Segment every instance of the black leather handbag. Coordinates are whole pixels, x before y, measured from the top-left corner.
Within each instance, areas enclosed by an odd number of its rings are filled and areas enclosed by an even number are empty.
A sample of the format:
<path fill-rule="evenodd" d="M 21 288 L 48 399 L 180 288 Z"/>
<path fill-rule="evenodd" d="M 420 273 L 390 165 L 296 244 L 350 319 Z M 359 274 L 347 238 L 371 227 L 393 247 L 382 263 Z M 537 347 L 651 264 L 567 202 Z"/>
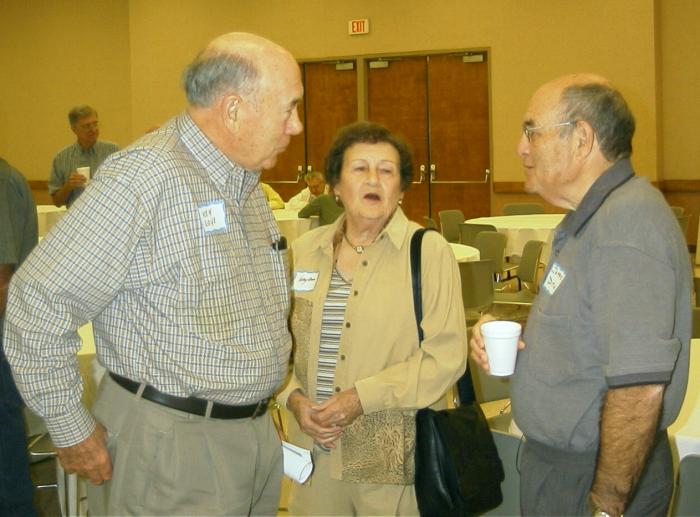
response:
<path fill-rule="evenodd" d="M 478 403 L 471 401 L 453 409 L 436 411 L 429 408 L 420 409 L 416 415 L 415 488 L 419 511 L 422 517 L 454 517 L 478 515 L 498 506 L 503 500 L 500 485 L 504 478 L 504 471 L 487 421 Z M 414 304 L 420 344 L 423 340 L 423 332 L 420 323 L 422 319 L 421 274 L 420 258 L 422 237 L 426 230 L 418 230 L 411 238 L 411 264 Z M 469 380 L 469 372 L 464 373 Z"/>

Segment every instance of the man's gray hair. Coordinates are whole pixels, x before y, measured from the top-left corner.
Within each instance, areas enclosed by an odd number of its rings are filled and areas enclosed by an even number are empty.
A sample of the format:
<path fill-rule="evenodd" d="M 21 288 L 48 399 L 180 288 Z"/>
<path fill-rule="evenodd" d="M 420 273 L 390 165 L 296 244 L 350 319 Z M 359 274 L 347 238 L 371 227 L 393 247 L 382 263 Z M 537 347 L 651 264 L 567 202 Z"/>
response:
<path fill-rule="evenodd" d="M 86 105 L 78 106 L 71 109 L 68 114 L 68 117 L 70 125 L 73 126 L 78 122 L 78 120 L 85 117 L 94 115 L 97 116 L 96 110 L 90 106 Z"/>
<path fill-rule="evenodd" d="M 183 74 L 182 82 L 189 102 L 192 106 L 208 107 L 220 96 L 228 92 L 233 92 L 246 95 L 253 91 L 257 83 L 259 72 L 253 62 L 248 58 L 238 54 L 224 53 L 213 54 L 205 51 L 197 56 L 193 62 L 188 65 Z"/>
<path fill-rule="evenodd" d="M 635 119 L 622 95 L 616 90 L 608 85 L 600 83 L 588 83 L 586 84 L 576 84 L 565 88 L 562 93 L 560 105 L 563 115 L 563 120 L 584 120 L 591 125 L 597 136 L 602 154 L 609 161 L 614 162 L 621 159 L 630 157 L 632 153 L 632 140 L 635 130 Z"/>

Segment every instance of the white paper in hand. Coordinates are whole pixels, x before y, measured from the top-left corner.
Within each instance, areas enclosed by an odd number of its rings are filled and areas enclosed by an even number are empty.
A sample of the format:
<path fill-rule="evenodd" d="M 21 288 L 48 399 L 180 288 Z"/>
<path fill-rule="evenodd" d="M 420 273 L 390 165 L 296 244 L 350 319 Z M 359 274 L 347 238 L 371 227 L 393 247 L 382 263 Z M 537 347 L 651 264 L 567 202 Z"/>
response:
<path fill-rule="evenodd" d="M 291 479 L 300 483 L 304 483 L 310 476 L 313 470 L 313 463 L 310 451 L 282 440 L 282 444 L 284 463 L 284 473 Z"/>

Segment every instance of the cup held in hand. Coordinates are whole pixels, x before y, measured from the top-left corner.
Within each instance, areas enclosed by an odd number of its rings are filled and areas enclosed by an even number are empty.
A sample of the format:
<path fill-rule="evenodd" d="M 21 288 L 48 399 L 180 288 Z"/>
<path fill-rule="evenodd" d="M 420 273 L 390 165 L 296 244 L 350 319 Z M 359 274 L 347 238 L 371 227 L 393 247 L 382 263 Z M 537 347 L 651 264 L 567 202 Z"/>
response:
<path fill-rule="evenodd" d="M 513 374 L 517 355 L 517 349 L 518 343 L 521 333 L 521 324 L 511 321 L 490 321 L 481 325 L 481 332 L 489 360 L 489 366 L 491 375 L 498 376 L 508 376 Z"/>
<path fill-rule="evenodd" d="M 85 166 L 83 167 L 78 167 L 76 170 L 78 173 L 85 177 L 86 181 L 86 183 L 89 182 L 90 178 L 90 168 L 89 166 Z"/>

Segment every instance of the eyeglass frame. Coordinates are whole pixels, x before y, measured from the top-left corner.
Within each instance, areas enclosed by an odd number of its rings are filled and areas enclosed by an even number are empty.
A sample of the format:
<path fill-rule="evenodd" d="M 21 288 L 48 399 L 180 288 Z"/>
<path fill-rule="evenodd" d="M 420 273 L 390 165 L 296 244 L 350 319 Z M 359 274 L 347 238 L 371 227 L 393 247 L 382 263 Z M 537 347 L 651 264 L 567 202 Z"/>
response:
<path fill-rule="evenodd" d="M 531 143 L 532 134 L 542 130 L 551 128 L 567 126 L 572 125 L 576 125 L 578 121 L 576 120 L 572 120 L 564 122 L 550 125 L 544 125 L 540 126 L 530 127 L 523 123 L 522 129 L 523 133 L 527 139 L 528 143 Z"/>

